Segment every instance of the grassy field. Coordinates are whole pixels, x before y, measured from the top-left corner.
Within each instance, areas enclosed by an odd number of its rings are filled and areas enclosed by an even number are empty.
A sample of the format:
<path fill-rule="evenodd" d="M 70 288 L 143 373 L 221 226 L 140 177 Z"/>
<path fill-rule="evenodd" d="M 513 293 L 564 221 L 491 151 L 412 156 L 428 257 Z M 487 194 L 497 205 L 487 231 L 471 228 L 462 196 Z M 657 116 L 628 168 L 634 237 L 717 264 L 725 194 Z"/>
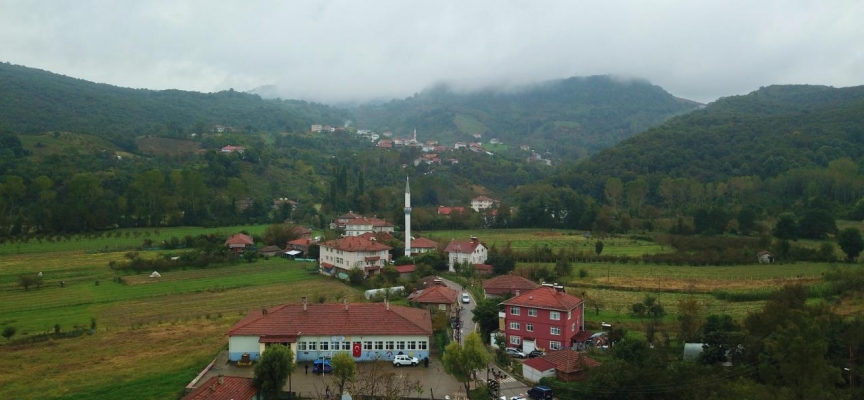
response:
<path fill-rule="evenodd" d="M 0 244 L 0 255 L 17 254 L 70 252 L 104 252 L 119 251 L 141 246 L 144 239 L 150 239 L 156 245 L 165 240 L 174 237 L 195 236 L 203 234 L 219 234 L 227 237 L 242 230 L 254 235 L 261 235 L 268 225 L 244 225 L 242 226 L 212 228 L 190 227 L 150 228 L 128 229 L 87 234 L 75 235 L 68 237 L 37 238 L 24 242 L 19 241 Z"/>
<path fill-rule="evenodd" d="M 473 235 L 489 247 L 495 246 L 500 249 L 509 243 L 514 251 L 526 252 L 534 248 L 548 248 L 555 254 L 561 249 L 566 249 L 578 252 L 594 252 L 594 247 L 597 240 L 602 240 L 604 244 L 603 255 L 628 255 L 633 256 L 666 252 L 670 250 L 652 242 L 625 238 L 597 238 L 584 235 L 582 231 L 539 230 L 533 229 L 511 229 L 507 230 L 450 231 L 421 232 L 417 234 L 445 243 L 452 239 L 467 240 Z"/>
<path fill-rule="evenodd" d="M 63 333 L 79 327 L 89 328 L 92 317 L 98 322 L 95 334 L 31 344 L 0 344 L 0 398 L 110 399 L 131 397 L 145 399 L 179 398 L 185 385 L 226 345 L 225 331 L 248 312 L 269 306 L 300 301 L 304 295 L 314 302 L 335 302 L 343 297 L 362 302 L 362 293 L 336 280 L 306 272 L 309 264 L 277 257 L 205 269 L 193 269 L 164 272 L 160 278 L 150 278 L 149 274 L 123 275 L 124 283 L 116 282 L 117 273 L 108 267 L 109 261 L 123 260 L 127 247 L 137 246 L 147 236 L 155 241 L 177 236 L 222 232 L 226 236 L 242 229 L 257 235 L 267 226 L 245 226 L 214 229 L 177 228 L 143 231 L 136 237 L 133 232 L 90 237 L 82 236 L 58 243 L 39 242 L 0 245 L 0 328 L 11 326 L 17 328 L 16 339 L 53 331 L 57 325 Z M 18 285 L 18 275 L 43 273 L 44 285 L 26 291 Z M 160 257 L 165 251 L 144 251 L 142 257 Z"/>

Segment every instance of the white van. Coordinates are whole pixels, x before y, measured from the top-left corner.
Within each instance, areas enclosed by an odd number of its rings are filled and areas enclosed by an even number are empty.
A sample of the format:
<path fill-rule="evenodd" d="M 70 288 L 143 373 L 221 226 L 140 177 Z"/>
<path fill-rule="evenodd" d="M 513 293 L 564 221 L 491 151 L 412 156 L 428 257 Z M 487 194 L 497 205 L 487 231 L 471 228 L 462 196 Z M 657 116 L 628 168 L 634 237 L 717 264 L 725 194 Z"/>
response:
<path fill-rule="evenodd" d="M 410 357 L 406 355 L 396 355 L 393 360 L 393 365 L 396 367 L 409 365 L 412 366 L 416 366 L 420 361 L 415 357 Z"/>

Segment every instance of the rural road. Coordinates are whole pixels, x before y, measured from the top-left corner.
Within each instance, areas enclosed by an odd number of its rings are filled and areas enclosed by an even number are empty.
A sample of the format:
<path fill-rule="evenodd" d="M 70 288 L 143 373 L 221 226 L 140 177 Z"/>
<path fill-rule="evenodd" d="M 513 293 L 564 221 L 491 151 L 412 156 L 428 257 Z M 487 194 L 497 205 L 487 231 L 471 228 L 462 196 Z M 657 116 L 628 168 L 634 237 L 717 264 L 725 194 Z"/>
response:
<path fill-rule="evenodd" d="M 470 292 L 462 291 L 462 286 L 456 283 L 443 278 L 442 281 L 450 288 L 460 291 L 460 305 L 462 308 L 460 314 L 463 328 L 462 337 L 475 330 L 475 324 L 472 319 L 473 317 L 473 311 L 477 300 L 472 297 L 471 302 L 466 304 L 461 302 L 461 293 L 467 293 L 471 296 Z"/>

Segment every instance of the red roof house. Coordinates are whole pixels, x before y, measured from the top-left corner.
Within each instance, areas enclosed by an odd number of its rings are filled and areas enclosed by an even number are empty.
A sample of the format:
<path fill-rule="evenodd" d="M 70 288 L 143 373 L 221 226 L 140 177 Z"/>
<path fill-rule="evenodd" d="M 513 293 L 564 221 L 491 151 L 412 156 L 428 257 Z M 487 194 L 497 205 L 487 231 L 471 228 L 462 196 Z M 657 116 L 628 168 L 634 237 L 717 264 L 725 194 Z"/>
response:
<path fill-rule="evenodd" d="M 512 275 L 503 275 L 484 280 L 482 285 L 484 290 L 484 297 L 487 298 L 504 296 L 505 294 L 518 295 L 536 288 L 540 285 L 536 283 L 520 276 Z"/>
<path fill-rule="evenodd" d="M 409 295 L 407 299 L 412 302 L 424 305 L 431 310 L 437 310 L 444 311 L 448 313 L 455 312 L 458 306 L 460 292 L 443 285 L 434 285 L 430 287 L 417 290 Z"/>
<path fill-rule="evenodd" d="M 571 347 L 571 338 L 579 331 L 584 329 L 584 304 L 583 300 L 566 292 L 563 286 L 544 284 L 534 289 L 523 293 L 501 303 L 504 308 L 505 333 L 507 340 L 508 346 L 522 347 L 524 351 L 529 352 L 535 349 L 558 350 Z"/>
<path fill-rule="evenodd" d="M 455 265 L 465 263 L 477 264 L 485 262 L 488 254 L 487 249 L 476 237 L 471 237 L 469 241 L 459 240 L 452 240 L 447 246 L 444 251 L 448 254 L 448 262 L 451 272 L 455 272 Z"/>
<path fill-rule="evenodd" d="M 254 399 L 259 390 L 254 387 L 252 378 L 229 376 L 213 376 L 203 384 L 199 386 L 182 398 L 182 400 L 249 400 Z"/>
<path fill-rule="evenodd" d="M 243 251 L 254 246 L 254 242 L 253 238 L 247 235 L 240 233 L 229 238 L 225 241 L 225 245 L 229 247 L 233 251 L 236 253 L 242 252 Z"/>

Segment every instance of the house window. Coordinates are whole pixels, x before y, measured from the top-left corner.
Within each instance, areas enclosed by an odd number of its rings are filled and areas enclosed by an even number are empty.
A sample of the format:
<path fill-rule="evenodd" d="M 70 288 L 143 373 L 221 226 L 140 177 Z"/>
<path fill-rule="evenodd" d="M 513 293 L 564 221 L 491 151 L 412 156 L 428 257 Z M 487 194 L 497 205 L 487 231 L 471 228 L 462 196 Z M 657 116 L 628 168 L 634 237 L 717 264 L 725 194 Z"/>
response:
<path fill-rule="evenodd" d="M 520 307 L 515 306 L 511 306 L 510 310 L 510 314 L 513 315 L 520 315 L 521 312 Z"/>
<path fill-rule="evenodd" d="M 364 341 L 363 344 L 363 350 L 372 350 L 373 348 L 373 342 L 369 341 Z"/>
<path fill-rule="evenodd" d="M 375 344 L 375 350 L 383 350 L 384 348 L 384 342 L 380 341 L 376 341 Z"/>
<path fill-rule="evenodd" d="M 404 341 L 397 341 L 396 344 L 397 350 L 405 350 L 406 348 L 406 346 Z"/>
<path fill-rule="evenodd" d="M 570 311 L 568 311 L 568 320 L 572 319 L 572 310 Z"/>
<path fill-rule="evenodd" d="M 575 331 L 574 332 L 576 331 L 575 324 L 576 326 L 575 322 L 571 324 L 571 331 Z"/>
<path fill-rule="evenodd" d="M 531 332 L 535 331 L 534 330 L 534 327 L 532 323 L 526 323 L 526 331 Z"/>
<path fill-rule="evenodd" d="M 329 350 L 329 342 L 320 342 L 320 349 L 321 351 L 325 351 Z"/>
<path fill-rule="evenodd" d="M 550 333 L 553 335 L 560 335 L 560 331 L 561 331 L 560 327 L 551 327 L 550 329 Z"/>
<path fill-rule="evenodd" d="M 561 342 L 555 341 L 550 341 L 550 346 L 549 344 L 550 349 L 555 350 L 560 350 L 561 348 Z"/>
<path fill-rule="evenodd" d="M 418 342 L 418 349 L 421 350 L 426 350 L 427 348 L 427 342 L 425 341 L 422 341 Z"/>
<path fill-rule="evenodd" d="M 519 336 L 511 335 L 509 340 L 510 342 L 510 344 L 516 345 L 520 345 L 521 341 L 521 339 Z"/>
<path fill-rule="evenodd" d="M 385 342 L 385 349 L 388 350 L 393 350 L 395 349 L 394 342 L 392 341 L 389 341 Z"/>
<path fill-rule="evenodd" d="M 340 348 L 340 346 L 339 342 L 332 342 L 331 345 L 331 350 L 336 350 L 337 352 Z"/>
<path fill-rule="evenodd" d="M 528 316 L 532 317 L 536 317 L 537 315 L 537 309 L 533 308 L 529 308 L 528 311 Z"/>
<path fill-rule="evenodd" d="M 416 344 L 418 343 L 415 341 L 408 341 L 408 350 L 416 350 L 417 348 Z"/>
<path fill-rule="evenodd" d="M 556 311 L 550 311 L 550 319 L 553 320 L 560 320 L 560 312 Z"/>
<path fill-rule="evenodd" d="M 519 330 L 520 328 L 520 323 L 518 322 L 510 322 L 510 329 L 513 330 Z"/>
<path fill-rule="evenodd" d="M 297 345 L 297 350 L 300 351 L 305 351 L 307 350 L 307 346 L 306 342 L 298 342 Z"/>
<path fill-rule="evenodd" d="M 341 350 L 345 351 L 350 350 L 351 350 L 351 343 L 347 341 L 343 341 L 341 345 Z"/>
<path fill-rule="evenodd" d="M 317 342 L 308 342 L 308 350 L 311 351 L 316 351 L 317 349 Z"/>

